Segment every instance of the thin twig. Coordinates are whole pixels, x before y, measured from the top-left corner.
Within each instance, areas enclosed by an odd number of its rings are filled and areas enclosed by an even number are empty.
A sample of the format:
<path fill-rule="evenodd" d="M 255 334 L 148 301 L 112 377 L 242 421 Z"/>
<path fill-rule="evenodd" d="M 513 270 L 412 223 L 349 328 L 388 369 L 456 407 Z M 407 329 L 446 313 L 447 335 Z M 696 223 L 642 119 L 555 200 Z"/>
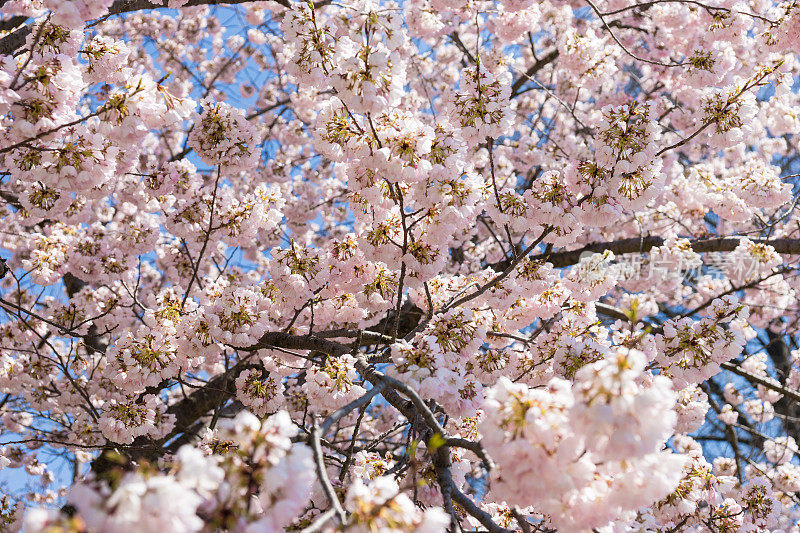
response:
<path fill-rule="evenodd" d="M 315 420 L 309 436 L 309 442 L 314 454 L 317 475 L 324 492 L 332 508 L 342 524 L 346 524 L 346 514 L 340 503 L 326 472 L 320 440 L 322 435 L 319 427 Z"/>

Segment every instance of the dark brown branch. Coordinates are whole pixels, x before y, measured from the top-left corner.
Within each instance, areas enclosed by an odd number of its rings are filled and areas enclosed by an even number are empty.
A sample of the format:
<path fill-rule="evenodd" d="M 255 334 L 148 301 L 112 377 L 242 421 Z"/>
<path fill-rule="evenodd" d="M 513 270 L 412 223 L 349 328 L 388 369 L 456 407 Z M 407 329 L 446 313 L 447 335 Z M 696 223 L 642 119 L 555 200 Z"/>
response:
<path fill-rule="evenodd" d="M 511 88 L 511 95 L 512 97 L 517 95 L 519 91 L 526 82 L 531 79 L 542 69 L 547 65 L 553 62 L 558 57 L 559 53 L 558 49 L 554 49 L 537 61 L 513 82 Z"/>
<path fill-rule="evenodd" d="M 385 383 L 389 388 L 381 393 L 387 401 L 405 416 L 413 424 L 417 421 L 422 421 L 427 427 L 427 434 L 431 436 L 438 435 L 447 441 L 446 433 L 432 412 L 416 392 L 405 384 L 399 381 L 384 375 L 368 365 L 363 357 L 358 357 L 356 365 L 357 370 L 369 381 L 376 386 L 381 383 Z M 451 461 L 450 457 L 449 446 L 445 445 L 432 450 L 433 461 L 437 476 L 437 481 L 441 488 L 443 497 L 459 504 L 465 511 L 476 519 L 491 533 L 511 533 L 511 530 L 503 528 L 495 523 L 490 515 L 478 507 L 473 500 L 459 490 L 454 483 L 450 469 Z M 391 389 L 396 389 L 409 398 L 409 401 L 403 400 L 396 391 Z M 445 507 L 448 507 L 448 502 L 444 501 Z"/>
<path fill-rule="evenodd" d="M 9 31 L 15 28 L 24 23 L 29 19 L 25 16 L 14 16 L 6 20 L 0 21 L 0 31 Z"/>
<path fill-rule="evenodd" d="M 548 256 L 542 255 L 536 256 L 532 259 L 546 260 L 556 267 L 564 267 L 577 264 L 580 260 L 582 255 L 588 252 L 599 253 L 610 251 L 617 255 L 649 252 L 653 247 L 664 246 L 665 239 L 655 236 L 648 236 L 641 238 L 633 238 L 607 242 L 588 244 L 576 250 L 552 253 Z M 710 252 L 731 252 L 740 244 L 741 237 L 722 237 L 720 238 L 690 240 L 690 245 L 694 251 L 699 253 Z M 767 244 L 772 245 L 779 254 L 800 255 L 800 239 L 783 238 L 775 239 L 766 239 L 750 238 L 753 243 Z"/>
<path fill-rule="evenodd" d="M 92 463 L 92 470 L 98 474 L 102 474 L 112 468 L 119 465 L 119 461 L 112 458 L 114 454 L 124 456 L 128 459 L 136 461 L 142 460 L 153 461 L 168 451 L 164 445 L 176 436 L 185 432 L 194 432 L 196 422 L 235 394 L 235 380 L 242 371 L 257 366 L 251 363 L 239 363 L 227 372 L 219 375 L 208 381 L 204 386 L 168 408 L 166 413 L 176 416 L 175 425 L 171 432 L 161 439 L 155 441 L 143 436 L 138 438 L 129 446 L 111 446 Z M 109 455 L 107 451 L 116 452 Z"/>
<path fill-rule="evenodd" d="M 273 347 L 292 349 L 307 350 L 325 353 L 330 355 L 337 356 L 350 352 L 351 348 L 338 342 L 325 339 L 311 335 L 293 335 L 288 333 L 278 332 L 268 332 L 262 336 L 257 344 L 248 347 L 236 348 L 241 350 L 252 351 Z"/>
<path fill-rule="evenodd" d="M 720 366 L 724 369 L 745 378 L 749 381 L 760 385 L 766 388 L 780 393 L 786 397 L 800 403 L 800 393 L 782 386 L 781 384 L 772 379 L 756 375 L 746 371 L 736 364 L 729 362 L 723 362 Z"/>
<path fill-rule="evenodd" d="M 792 367 L 791 347 L 785 342 L 782 334 L 773 332 L 768 328 L 765 329 L 769 340 L 764 347 L 774 366 L 779 381 L 783 384 L 785 384 Z M 800 441 L 800 403 L 794 401 L 784 395 L 781 399 L 773 404 L 776 414 L 782 417 L 784 426 L 788 435 L 793 437 L 796 441 Z"/>

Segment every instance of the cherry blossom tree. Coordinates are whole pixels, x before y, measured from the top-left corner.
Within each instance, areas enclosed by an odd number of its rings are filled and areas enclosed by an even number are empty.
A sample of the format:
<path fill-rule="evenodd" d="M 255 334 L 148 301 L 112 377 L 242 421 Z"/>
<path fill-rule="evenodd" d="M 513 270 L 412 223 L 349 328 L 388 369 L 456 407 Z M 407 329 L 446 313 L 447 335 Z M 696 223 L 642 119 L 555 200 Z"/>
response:
<path fill-rule="evenodd" d="M 359 0 L 340 2 L 165 0 L 0 0 L 0 481 L 0 530 L 30 532 L 407 532 L 798 532 L 800 477 L 800 262 L 800 96 L 800 3 L 796 0 Z"/>

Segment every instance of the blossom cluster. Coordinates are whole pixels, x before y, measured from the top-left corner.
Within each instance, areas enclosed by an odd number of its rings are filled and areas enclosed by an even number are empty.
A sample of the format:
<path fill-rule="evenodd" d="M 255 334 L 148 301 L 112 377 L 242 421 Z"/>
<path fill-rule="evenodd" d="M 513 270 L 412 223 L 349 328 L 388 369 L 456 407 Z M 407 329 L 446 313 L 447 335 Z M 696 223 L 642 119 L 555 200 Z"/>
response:
<path fill-rule="evenodd" d="M 798 296 L 800 229 L 798 161 L 800 6 L 797 0 L 701 3 L 690 1 L 436 0 L 319 2 L 239 2 L 220 10 L 213 1 L 8 0 L 0 4 L 0 476 L 16 489 L 0 497 L 0 531 L 32 531 L 415 531 L 502 530 L 619 531 L 797 531 L 800 473 Z"/>
<path fill-rule="evenodd" d="M 186 445 L 180 448 L 164 473 L 151 466 L 88 480 L 73 487 L 66 500 L 75 509 L 71 516 L 53 510 L 37 509 L 25 515 L 24 530 L 39 533 L 51 531 L 73 531 L 72 525 L 77 525 L 76 516 L 90 531 L 109 531 L 132 532 L 141 530 L 195 532 L 204 531 L 209 522 L 216 528 L 232 531 L 277 531 L 291 522 L 304 508 L 310 496 L 313 468 L 310 449 L 302 445 L 292 445 L 291 438 L 297 433 L 285 412 L 280 412 L 262 422 L 246 410 L 225 423 L 215 432 L 205 435 L 199 448 Z M 254 480 L 258 480 L 259 486 L 253 487 Z"/>
<path fill-rule="evenodd" d="M 677 483 L 684 457 L 660 450 L 675 428 L 676 415 L 672 410 L 676 399 L 668 379 L 661 376 L 650 378 L 650 383 L 636 383 L 642 378 L 645 362 L 644 354 L 634 351 L 622 352 L 585 367 L 577 373 L 574 385 L 556 377 L 542 389 L 534 389 L 503 378 L 487 397 L 485 417 L 480 426 L 484 445 L 498 465 L 498 473 L 492 480 L 492 495 L 511 505 L 532 506 L 545 512 L 557 527 L 576 531 L 604 525 L 611 521 L 633 518 L 636 510 L 649 505 L 667 495 Z"/>

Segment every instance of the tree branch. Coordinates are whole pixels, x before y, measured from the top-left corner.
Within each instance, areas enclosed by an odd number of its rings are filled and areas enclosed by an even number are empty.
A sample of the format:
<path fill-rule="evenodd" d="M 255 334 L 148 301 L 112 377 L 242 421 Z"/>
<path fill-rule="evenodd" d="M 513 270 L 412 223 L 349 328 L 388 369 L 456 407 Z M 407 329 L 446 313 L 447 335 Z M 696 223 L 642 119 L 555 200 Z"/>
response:
<path fill-rule="evenodd" d="M 558 49 L 554 49 L 537 61 L 513 82 L 511 88 L 511 97 L 516 96 L 526 81 L 531 79 L 543 68 L 554 61 L 558 57 L 559 53 Z"/>
<path fill-rule="evenodd" d="M 596 253 L 610 251 L 617 255 L 648 252 L 654 247 L 663 246 L 665 239 L 655 236 L 649 236 L 641 238 L 632 238 L 615 241 L 588 244 L 575 250 L 552 253 L 548 255 L 542 254 L 532 258 L 538 260 L 546 260 L 558 268 L 574 265 L 580 261 L 582 254 L 589 252 Z M 690 240 L 690 244 L 693 250 L 698 253 L 711 252 L 728 252 L 733 251 L 744 237 L 721 237 L 719 238 Z M 800 239 L 785 238 L 773 239 L 767 239 L 751 238 L 752 243 L 767 244 L 773 246 L 778 254 L 800 255 Z"/>
<path fill-rule="evenodd" d="M 153 461 L 169 450 L 163 446 L 174 437 L 182 433 L 196 430 L 193 427 L 198 420 L 235 394 L 235 380 L 242 371 L 256 367 L 254 363 L 239 363 L 227 372 L 218 375 L 184 399 L 174 404 L 167 409 L 167 413 L 176 416 L 174 428 L 164 437 L 156 441 L 144 436 L 139 437 L 129 446 L 110 444 L 107 450 L 114 450 L 132 460 L 144 460 Z M 92 470 L 99 474 L 119 465 L 118 461 L 109 461 L 104 452 L 92 464 Z"/>

